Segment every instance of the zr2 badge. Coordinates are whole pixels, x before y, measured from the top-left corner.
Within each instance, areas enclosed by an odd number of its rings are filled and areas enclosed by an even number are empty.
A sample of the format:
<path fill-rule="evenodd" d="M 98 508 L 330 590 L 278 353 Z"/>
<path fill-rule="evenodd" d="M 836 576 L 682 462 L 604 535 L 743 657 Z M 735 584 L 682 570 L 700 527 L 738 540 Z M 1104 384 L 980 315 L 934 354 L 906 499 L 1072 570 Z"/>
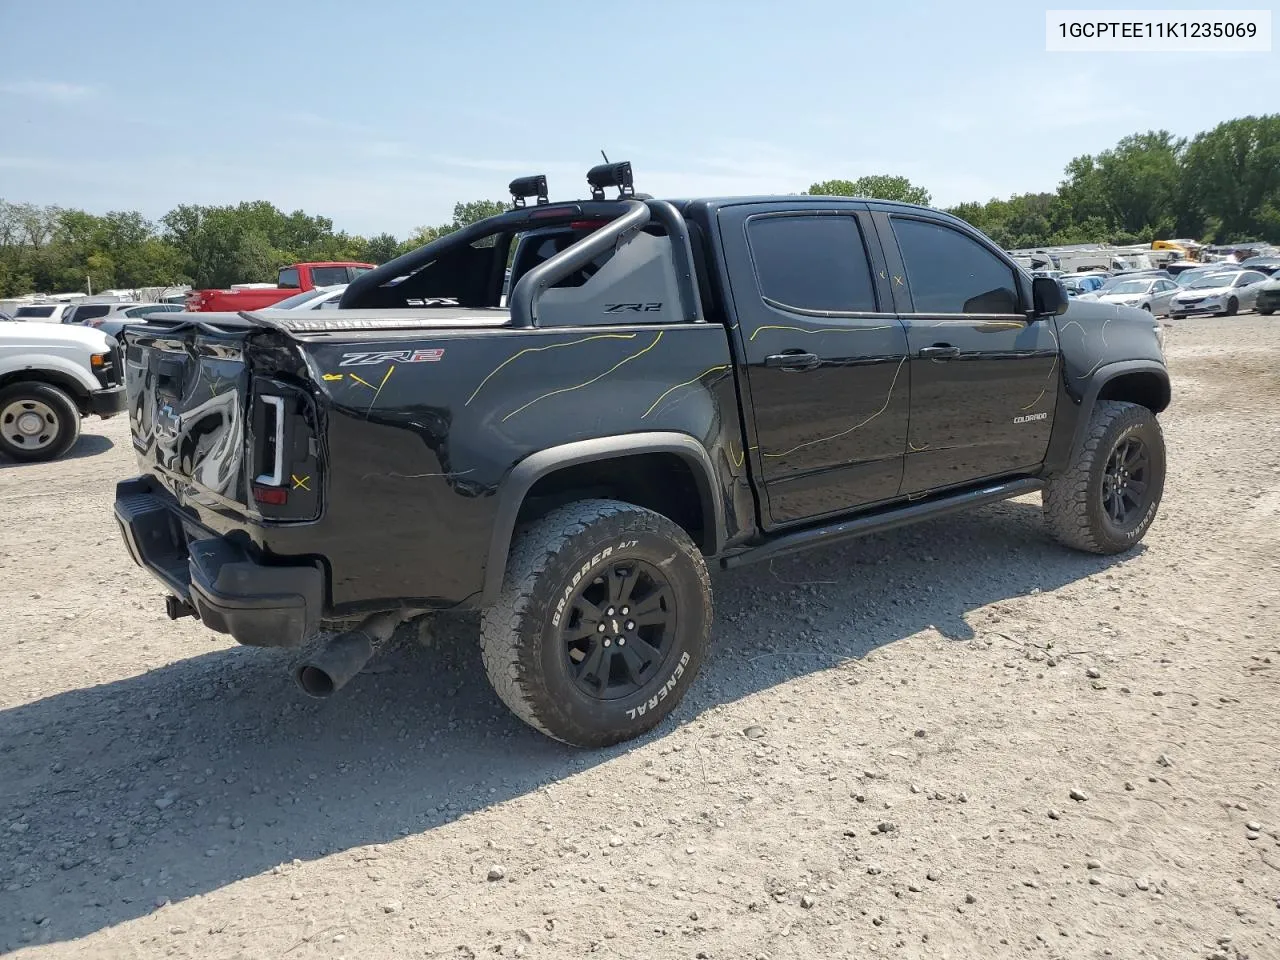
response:
<path fill-rule="evenodd" d="M 444 348 L 397 351 L 363 352 L 343 353 L 339 367 L 346 367 L 364 365 L 376 365 L 386 363 L 410 363 L 437 362 L 441 360 L 446 352 Z"/>

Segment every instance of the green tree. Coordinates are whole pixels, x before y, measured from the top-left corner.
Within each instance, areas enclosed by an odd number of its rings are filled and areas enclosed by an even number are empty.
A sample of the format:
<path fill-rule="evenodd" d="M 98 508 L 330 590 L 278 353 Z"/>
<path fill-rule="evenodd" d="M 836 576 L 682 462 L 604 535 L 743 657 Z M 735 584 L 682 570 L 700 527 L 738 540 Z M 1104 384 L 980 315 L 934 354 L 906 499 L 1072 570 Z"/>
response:
<path fill-rule="evenodd" d="M 1184 204 L 1179 221 L 1179 229 L 1194 235 L 1205 233 L 1220 241 L 1259 238 L 1280 241 L 1277 219 L 1280 214 L 1280 113 L 1258 117 L 1250 116 L 1226 122 L 1193 138 L 1186 148 L 1183 158 L 1180 191 Z"/>
<path fill-rule="evenodd" d="M 384 232 L 368 239 L 366 250 L 366 256 L 369 262 L 381 264 L 393 259 L 398 254 L 399 242 L 395 237 L 389 233 Z"/>
<path fill-rule="evenodd" d="M 811 195 L 863 197 L 899 201 L 928 206 L 931 200 L 931 195 L 925 188 L 914 185 L 906 177 L 887 175 L 870 175 L 861 177 L 856 180 L 831 180 L 812 184 L 807 192 Z"/>

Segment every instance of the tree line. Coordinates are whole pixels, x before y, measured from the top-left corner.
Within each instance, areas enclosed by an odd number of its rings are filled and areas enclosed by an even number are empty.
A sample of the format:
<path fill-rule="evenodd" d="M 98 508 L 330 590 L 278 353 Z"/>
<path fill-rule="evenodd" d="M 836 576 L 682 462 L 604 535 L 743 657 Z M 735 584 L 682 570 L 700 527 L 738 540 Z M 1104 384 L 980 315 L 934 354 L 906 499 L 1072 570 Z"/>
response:
<path fill-rule="evenodd" d="M 298 211 L 286 213 L 265 200 L 222 206 L 179 205 L 154 223 L 133 210 L 96 215 L 82 210 L 0 201 L 0 298 L 34 292 L 64 292 L 186 284 L 215 288 L 238 282 L 271 282 L 280 266 L 299 261 L 348 260 L 379 263 L 506 208 L 504 201 L 482 200 L 456 203 L 451 222 L 419 228 L 403 241 L 386 232 L 368 238 L 334 229 L 331 219 Z M 1160 238 L 1187 237 L 1207 243 L 1258 240 L 1280 243 L 1280 114 L 1234 119 L 1186 140 L 1161 130 L 1134 134 L 1098 154 L 1077 157 L 1068 164 L 1057 190 L 959 204 L 948 211 L 979 227 L 1004 248 L 1087 242 L 1143 243 Z M 900 176 L 880 175 L 812 184 L 808 193 L 874 197 L 929 204 L 930 192 Z"/>
<path fill-rule="evenodd" d="M 1088 242 L 1127 245 L 1172 238 L 1188 238 L 1210 243 L 1263 240 L 1280 243 L 1280 114 L 1231 120 L 1188 139 L 1175 137 L 1167 131 L 1151 131 L 1125 137 L 1112 149 L 1071 159 L 1056 192 L 1027 193 L 983 202 L 961 203 L 947 211 L 973 224 L 1006 249 Z M 901 177 L 875 176 L 853 181 L 841 180 L 812 184 L 809 193 L 865 196 L 929 204 L 929 192 Z"/>

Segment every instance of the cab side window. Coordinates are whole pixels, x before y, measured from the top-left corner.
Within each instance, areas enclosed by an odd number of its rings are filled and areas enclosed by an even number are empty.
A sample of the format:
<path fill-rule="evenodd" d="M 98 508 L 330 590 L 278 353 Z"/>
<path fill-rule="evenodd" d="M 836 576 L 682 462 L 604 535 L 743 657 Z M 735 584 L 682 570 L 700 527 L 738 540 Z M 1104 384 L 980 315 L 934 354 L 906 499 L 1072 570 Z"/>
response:
<path fill-rule="evenodd" d="M 857 219 L 850 215 L 756 216 L 748 221 L 748 239 L 760 293 L 771 306 L 803 312 L 876 312 L 877 304 L 869 263 Z"/>
<path fill-rule="evenodd" d="M 892 227 L 906 268 L 915 312 L 923 314 L 1019 314 L 1019 301 L 1013 270 L 980 243 L 957 230 L 939 223 L 901 217 L 891 217 Z"/>

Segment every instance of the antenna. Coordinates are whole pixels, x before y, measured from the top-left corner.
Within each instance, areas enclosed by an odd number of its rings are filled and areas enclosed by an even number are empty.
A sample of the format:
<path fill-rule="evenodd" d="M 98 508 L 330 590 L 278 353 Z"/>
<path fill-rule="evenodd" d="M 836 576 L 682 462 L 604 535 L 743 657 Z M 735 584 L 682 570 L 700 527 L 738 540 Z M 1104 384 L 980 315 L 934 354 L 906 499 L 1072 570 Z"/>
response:
<path fill-rule="evenodd" d="M 609 161 L 607 157 L 607 155 L 603 149 L 600 151 L 603 159 L 606 164 L 610 162 Z"/>

